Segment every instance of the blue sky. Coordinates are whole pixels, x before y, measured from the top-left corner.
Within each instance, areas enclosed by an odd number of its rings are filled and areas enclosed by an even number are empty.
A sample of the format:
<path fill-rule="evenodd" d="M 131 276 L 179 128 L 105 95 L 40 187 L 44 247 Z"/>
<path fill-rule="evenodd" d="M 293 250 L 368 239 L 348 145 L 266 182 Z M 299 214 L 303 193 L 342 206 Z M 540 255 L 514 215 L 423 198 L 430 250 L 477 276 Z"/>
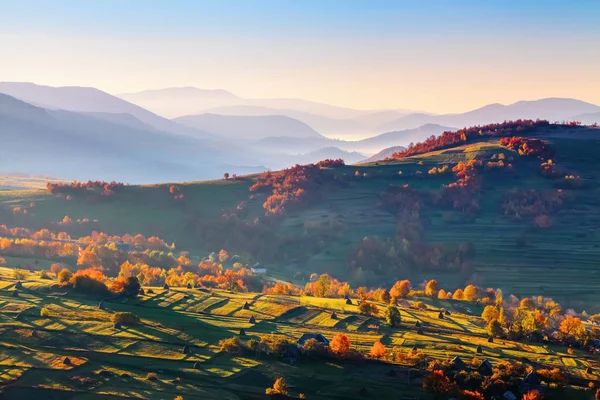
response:
<path fill-rule="evenodd" d="M 552 96 L 575 97 L 600 104 L 600 1 L 454 1 L 446 0 L 382 1 L 334 0 L 292 1 L 280 0 L 200 1 L 106 0 L 0 1 L 0 80 L 32 81 L 40 84 L 93 86 L 115 93 L 171 86 L 193 86 L 224 89 L 249 97 L 300 97 L 359 108 L 401 107 L 442 112 L 464 111 L 490 102 L 506 102 Z"/>

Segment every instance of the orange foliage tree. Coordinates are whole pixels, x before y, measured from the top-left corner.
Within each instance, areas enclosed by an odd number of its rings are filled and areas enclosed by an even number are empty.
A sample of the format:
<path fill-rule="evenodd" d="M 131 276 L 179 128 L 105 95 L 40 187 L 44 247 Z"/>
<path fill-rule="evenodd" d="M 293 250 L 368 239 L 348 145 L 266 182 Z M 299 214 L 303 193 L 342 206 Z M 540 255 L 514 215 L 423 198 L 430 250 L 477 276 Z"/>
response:
<path fill-rule="evenodd" d="M 350 350 L 350 342 L 349 337 L 342 333 L 337 333 L 332 339 L 329 345 L 331 352 L 338 356 L 343 358 L 347 356 Z"/>

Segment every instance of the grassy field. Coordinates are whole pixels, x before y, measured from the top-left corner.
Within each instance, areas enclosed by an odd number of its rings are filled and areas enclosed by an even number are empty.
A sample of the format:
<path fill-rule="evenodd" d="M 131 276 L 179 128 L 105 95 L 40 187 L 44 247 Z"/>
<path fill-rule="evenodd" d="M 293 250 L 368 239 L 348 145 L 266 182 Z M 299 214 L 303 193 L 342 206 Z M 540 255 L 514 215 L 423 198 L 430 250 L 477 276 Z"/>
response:
<path fill-rule="evenodd" d="M 245 340 L 275 333 L 295 340 L 306 332 L 318 332 L 330 339 L 338 332 L 347 333 L 353 348 L 366 352 L 379 339 L 391 352 L 410 351 L 415 345 L 429 357 L 444 359 L 460 356 L 467 363 L 476 358 L 487 358 L 493 363 L 503 360 L 518 360 L 537 367 L 560 367 L 573 376 L 599 384 L 597 373 L 585 374 L 588 365 L 598 372 L 600 363 L 585 352 L 577 350 L 571 355 L 561 346 L 500 340 L 488 344 L 481 318 L 460 312 L 466 310 L 478 315 L 480 311 L 476 305 L 465 308 L 463 303 L 450 300 L 424 299 L 430 309 L 420 311 L 407 305 L 401 308 L 402 324 L 394 329 L 384 326 L 381 319 L 358 314 L 356 306 L 347 306 L 343 300 L 306 297 L 270 296 L 257 293 L 232 293 L 220 290 L 176 289 L 151 288 L 155 292 L 132 299 L 115 298 L 104 300 L 105 310 L 98 309 L 98 299 L 57 292 L 47 292 L 51 281 L 34 277 L 24 281 L 18 297 L 12 296 L 16 281 L 10 278 L 11 270 L 0 268 L 0 381 L 3 385 L 1 397 L 6 399 L 47 398 L 99 399 L 108 397 L 129 398 L 168 399 L 181 395 L 186 399 L 263 399 L 265 388 L 282 375 L 290 383 L 293 396 L 303 392 L 310 399 L 365 398 L 358 393 L 365 387 L 369 398 L 396 399 L 400 396 L 429 399 L 421 387 L 417 372 L 409 382 L 406 368 L 399 365 L 370 363 L 363 366 L 333 361 L 313 361 L 302 359 L 291 366 L 272 356 L 252 354 L 237 357 L 219 352 L 219 340 L 238 335 L 242 327 L 246 332 Z M 113 312 L 131 312 L 141 317 L 141 324 L 115 329 L 111 320 Z M 443 319 L 437 318 L 440 307 L 454 312 Z M 417 334 L 414 324 L 418 320 L 423 326 L 424 334 Z M 157 381 L 147 380 L 147 373 L 157 373 Z M 400 375 L 390 379 L 389 370 L 394 368 Z M 483 354 L 476 354 L 476 345 L 483 345 Z M 249 310 L 240 309 L 246 301 L 251 305 Z M 338 319 L 331 319 L 331 311 L 336 311 Z M 190 348 L 189 354 L 183 354 L 184 345 Z M 255 316 L 255 323 L 249 323 L 249 316 Z"/>

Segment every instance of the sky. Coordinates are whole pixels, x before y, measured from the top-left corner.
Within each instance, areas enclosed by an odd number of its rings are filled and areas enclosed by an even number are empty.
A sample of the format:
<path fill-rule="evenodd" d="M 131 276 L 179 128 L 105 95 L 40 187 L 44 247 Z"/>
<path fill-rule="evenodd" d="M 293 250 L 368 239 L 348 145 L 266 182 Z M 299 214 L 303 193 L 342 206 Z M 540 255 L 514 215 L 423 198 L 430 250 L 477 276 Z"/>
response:
<path fill-rule="evenodd" d="M 92 86 L 114 94 L 178 86 L 193 86 L 205 89 L 224 89 L 247 98 L 294 97 L 359 109 L 399 108 L 442 113 L 464 112 L 490 103 L 509 103 L 548 97 L 572 97 L 600 105 L 600 0 L 543 1 L 525 0 L 436 0 L 389 1 L 369 0 L 188 0 L 55 0 L 0 0 L 0 81 L 24 81 L 54 86 Z"/>

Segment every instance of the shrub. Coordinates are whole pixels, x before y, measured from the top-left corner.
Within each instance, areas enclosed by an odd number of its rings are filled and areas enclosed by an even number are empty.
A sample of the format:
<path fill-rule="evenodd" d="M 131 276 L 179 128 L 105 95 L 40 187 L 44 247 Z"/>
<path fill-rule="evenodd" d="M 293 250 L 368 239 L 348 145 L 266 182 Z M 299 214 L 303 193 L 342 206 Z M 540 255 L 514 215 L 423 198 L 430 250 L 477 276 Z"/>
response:
<path fill-rule="evenodd" d="M 104 294 L 108 293 L 108 289 L 105 283 L 97 280 L 91 277 L 83 275 L 78 275 L 73 277 L 73 287 L 76 291 L 88 294 Z"/>
<path fill-rule="evenodd" d="M 289 392 L 289 388 L 287 383 L 283 377 L 280 377 L 275 381 L 272 388 L 267 388 L 266 390 L 266 394 L 272 395 L 273 394 L 278 395 L 282 395 L 287 396 Z"/>
<path fill-rule="evenodd" d="M 150 372 L 149 372 L 146 377 L 147 380 L 153 381 L 157 381 L 158 379 L 158 375 L 156 373 Z"/>
<path fill-rule="evenodd" d="M 134 314 L 129 312 L 118 312 L 114 314 L 113 314 L 112 318 L 113 322 L 117 323 L 117 322 L 124 325 L 133 325 L 140 324 L 140 318 Z"/>
<path fill-rule="evenodd" d="M 61 284 L 67 284 L 71 279 L 73 275 L 68 269 L 64 268 L 57 274 L 58 282 Z"/>
<path fill-rule="evenodd" d="M 224 339 L 219 342 L 220 348 L 221 351 L 225 351 L 232 354 L 239 354 L 243 351 L 243 347 L 239 338 L 239 337 L 235 336 L 233 337 L 228 339 Z"/>

